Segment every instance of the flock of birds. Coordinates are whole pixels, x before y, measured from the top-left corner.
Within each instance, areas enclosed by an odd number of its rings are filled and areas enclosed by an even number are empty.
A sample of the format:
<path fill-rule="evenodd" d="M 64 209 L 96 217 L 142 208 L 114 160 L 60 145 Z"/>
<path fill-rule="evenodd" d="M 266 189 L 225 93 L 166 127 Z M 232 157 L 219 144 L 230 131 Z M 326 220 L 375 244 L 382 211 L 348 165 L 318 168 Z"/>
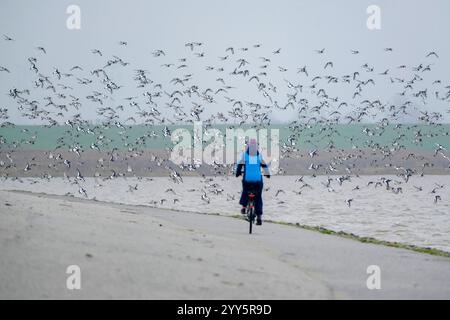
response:
<path fill-rule="evenodd" d="M 319 132 L 328 142 L 326 150 L 336 149 L 334 138 L 338 133 L 335 125 L 375 123 L 376 133 L 369 125 L 362 131 L 367 137 L 367 146 L 389 159 L 397 151 L 405 149 L 401 142 L 405 128 L 414 131 L 414 144 L 421 145 L 431 136 L 423 133 L 422 124 L 441 129 L 440 141 L 448 141 L 449 133 L 443 123 L 450 108 L 439 111 L 432 109 L 435 104 L 443 105 L 450 102 L 450 85 L 439 79 L 433 78 L 434 65 L 439 61 L 438 53 L 431 51 L 423 55 L 423 60 L 415 65 L 396 65 L 378 70 L 373 64 L 366 63 L 341 75 L 335 71 L 339 62 L 329 59 L 326 48 L 315 50 L 314 54 L 323 62 L 321 66 L 300 65 L 293 68 L 282 64 L 283 49 L 266 50 L 261 43 L 245 47 L 228 47 L 215 56 L 206 52 L 206 45 L 201 42 L 188 42 L 175 58 L 161 48 L 147 53 L 152 69 L 137 65 L 129 60 L 128 41 L 118 41 L 117 51 L 122 50 L 123 56 L 109 55 L 101 49 L 94 48 L 89 53 L 89 60 L 95 67 L 76 64 L 66 70 L 57 66 L 50 68 L 41 64 L 42 57 L 50 54 L 44 46 L 37 46 L 26 62 L 32 81 L 20 87 L 12 87 L 6 93 L 12 103 L 0 109 L 1 128 L 16 127 L 15 123 L 9 121 L 11 111 L 21 119 L 48 127 L 66 125 L 65 135 L 58 138 L 58 146 L 51 152 L 52 160 L 58 160 L 66 169 L 71 167 L 72 161 L 57 151 L 66 150 L 81 158 L 85 147 L 75 141 L 82 135 L 91 135 L 96 138 L 89 148 L 99 152 L 103 162 L 102 152 L 109 154 L 109 161 L 115 161 L 115 150 L 104 150 L 105 131 L 109 128 L 120 128 L 124 150 L 140 153 L 149 139 L 171 137 L 170 125 L 185 124 L 202 121 L 206 129 L 220 123 L 232 128 L 248 125 L 257 128 L 267 128 L 273 123 L 273 119 L 285 116 L 290 133 L 286 140 L 281 142 L 281 155 L 286 157 L 298 151 L 296 143 L 306 130 L 316 126 L 320 128 Z M 343 176 L 335 164 L 342 164 L 349 158 L 348 154 L 337 154 L 330 163 L 327 172 L 338 176 L 332 179 L 329 175 L 323 187 L 333 193 L 332 180 L 341 185 L 351 179 L 352 169 L 347 167 Z M 11 153 L 22 144 L 33 144 L 38 137 L 30 131 L 29 139 L 11 143 L 2 136 L 0 128 L 0 148 L 10 163 L 0 162 L 1 168 L 6 169 L 15 165 Z M 155 156 L 151 160 L 166 169 L 170 178 L 177 183 L 183 183 L 182 172 L 186 170 L 195 171 L 196 167 L 192 165 L 171 166 L 168 160 Z M 398 135 L 390 145 L 384 146 L 371 142 L 369 138 L 375 134 L 380 136 L 391 126 Z M 378 85 L 396 90 L 397 99 L 370 98 Z M 371 181 L 368 186 L 380 187 L 397 194 L 402 193 L 402 186 L 391 187 L 391 179 L 383 177 L 378 181 Z M 137 124 L 145 125 L 148 129 L 145 134 L 131 143 L 127 142 L 127 132 Z M 417 168 L 395 167 L 403 184 L 414 174 L 418 173 Z M 201 187 L 201 199 L 209 204 L 209 195 L 221 196 L 220 185 L 211 189 Z M 436 142 L 434 156 L 445 159 L 450 169 L 450 158 L 445 146 Z M 321 151 L 317 148 L 308 152 L 311 162 L 310 169 L 313 177 L 321 165 L 314 163 L 314 159 Z M 4 82 L 16 71 L 0 61 L 0 76 Z M 79 193 L 87 197 L 87 192 L 82 185 L 84 178 L 78 167 L 73 181 L 79 185 Z M 445 189 L 443 184 L 430 191 L 436 203 L 441 200 L 438 190 Z M 13 46 L 16 40 L 4 34 L 2 46 Z M 403 117 L 413 118 L 416 124 L 401 124 Z M 394 48 L 384 48 L 381 52 L 388 59 Z M 33 159 L 29 159 L 24 171 L 33 170 Z M 106 179 L 127 175 L 113 171 Z M 348 55 L 361 56 L 360 50 L 349 50 Z M 226 165 L 217 164 L 214 169 L 221 173 Z M 139 185 L 129 186 L 129 192 L 136 191 Z M 334 95 L 336 91 L 349 92 L 348 99 L 345 94 Z M 349 207 L 354 199 L 350 198 L 344 201 Z M 304 182 L 302 188 L 312 188 Z M 95 119 L 92 118 L 91 110 L 95 110 Z M 416 186 L 417 191 L 422 191 L 422 187 Z M 123 92 L 135 94 L 124 96 Z"/>

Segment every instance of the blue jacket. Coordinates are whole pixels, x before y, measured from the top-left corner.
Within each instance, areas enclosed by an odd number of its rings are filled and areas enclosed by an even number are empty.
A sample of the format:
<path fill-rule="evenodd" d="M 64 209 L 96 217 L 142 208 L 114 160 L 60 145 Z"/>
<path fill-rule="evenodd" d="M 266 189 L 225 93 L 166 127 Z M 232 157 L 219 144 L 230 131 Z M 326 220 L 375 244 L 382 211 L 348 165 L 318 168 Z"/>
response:
<path fill-rule="evenodd" d="M 262 182 L 261 166 L 265 171 L 265 175 L 270 175 L 270 173 L 267 165 L 263 159 L 260 153 L 258 151 L 256 156 L 250 156 L 248 151 L 242 154 L 236 168 L 236 178 L 242 174 L 242 169 L 244 165 L 245 167 L 243 180 L 246 182 Z"/>

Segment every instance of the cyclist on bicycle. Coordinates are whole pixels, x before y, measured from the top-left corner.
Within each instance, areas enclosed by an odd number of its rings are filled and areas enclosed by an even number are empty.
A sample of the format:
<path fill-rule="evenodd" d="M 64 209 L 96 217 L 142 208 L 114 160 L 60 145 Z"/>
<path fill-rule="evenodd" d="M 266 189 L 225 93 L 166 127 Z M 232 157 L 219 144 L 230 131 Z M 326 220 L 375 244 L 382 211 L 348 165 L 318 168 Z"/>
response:
<path fill-rule="evenodd" d="M 242 205 L 241 213 L 245 214 L 246 207 L 248 202 L 248 193 L 251 189 L 255 194 L 255 213 L 257 217 L 257 225 L 261 225 L 262 221 L 261 217 L 263 213 L 263 203 L 262 199 L 263 181 L 261 171 L 261 166 L 264 170 L 264 176 L 270 179 L 270 173 L 269 168 L 259 152 L 256 139 L 250 139 L 245 152 L 241 155 L 236 168 L 236 177 L 239 177 L 242 173 L 242 168 L 245 167 L 243 176 L 242 185 L 243 189 L 239 203 Z"/>

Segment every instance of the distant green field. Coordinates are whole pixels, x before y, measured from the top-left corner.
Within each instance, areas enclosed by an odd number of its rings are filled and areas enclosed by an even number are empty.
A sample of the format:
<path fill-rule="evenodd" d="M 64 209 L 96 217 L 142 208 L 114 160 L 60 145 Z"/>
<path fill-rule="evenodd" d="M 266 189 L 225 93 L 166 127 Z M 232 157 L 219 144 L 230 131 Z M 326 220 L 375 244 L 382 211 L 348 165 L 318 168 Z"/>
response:
<path fill-rule="evenodd" d="M 302 126 L 300 130 L 293 131 L 286 125 L 273 125 L 268 128 L 270 137 L 270 129 L 278 129 L 280 134 L 280 145 L 295 143 L 295 147 L 300 150 L 321 149 L 326 148 L 332 142 L 335 147 L 340 149 L 380 147 L 394 148 L 399 146 L 408 149 L 435 150 L 437 142 L 450 151 L 450 124 L 438 125 L 408 125 L 404 124 L 399 127 L 392 125 L 382 127 L 372 124 L 341 124 L 332 126 L 326 126 L 315 125 L 307 127 Z M 92 125 L 80 128 L 63 125 L 50 127 L 40 126 L 13 126 L 0 128 L 0 149 L 41 150 L 52 150 L 58 147 L 66 148 L 76 145 L 88 150 L 93 143 L 105 151 L 115 148 L 119 150 L 134 149 L 162 149 L 175 145 L 171 142 L 170 133 L 163 134 L 165 126 L 161 125 L 141 125 L 129 126 L 125 128 L 96 126 Z M 166 127 L 172 132 L 176 129 L 181 128 L 187 129 L 192 132 L 192 125 L 175 126 L 171 125 Z M 225 133 L 227 125 L 218 125 L 213 127 Z M 246 126 L 242 128 L 247 130 L 251 126 Z"/>

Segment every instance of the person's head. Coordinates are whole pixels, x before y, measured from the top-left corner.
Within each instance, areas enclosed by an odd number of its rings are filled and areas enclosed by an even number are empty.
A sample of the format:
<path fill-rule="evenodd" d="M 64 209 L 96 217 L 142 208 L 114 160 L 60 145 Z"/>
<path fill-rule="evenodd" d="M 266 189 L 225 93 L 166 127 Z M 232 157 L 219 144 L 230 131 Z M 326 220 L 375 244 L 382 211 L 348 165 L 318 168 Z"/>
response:
<path fill-rule="evenodd" d="M 249 155 L 254 156 L 256 156 L 258 151 L 258 147 L 257 140 L 253 138 L 251 138 L 248 143 L 248 147 Z"/>

